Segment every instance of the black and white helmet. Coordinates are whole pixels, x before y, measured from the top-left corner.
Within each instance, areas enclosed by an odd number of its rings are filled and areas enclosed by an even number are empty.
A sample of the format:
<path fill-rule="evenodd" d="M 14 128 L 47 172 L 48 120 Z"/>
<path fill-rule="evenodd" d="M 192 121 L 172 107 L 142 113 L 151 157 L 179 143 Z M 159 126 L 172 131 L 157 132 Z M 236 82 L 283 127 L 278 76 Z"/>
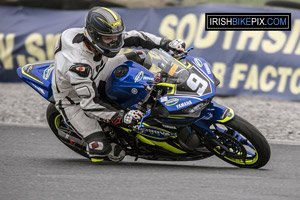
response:
<path fill-rule="evenodd" d="M 98 51 L 105 56 L 109 57 L 113 57 L 118 54 L 118 53 L 124 44 L 124 32 L 125 28 L 123 24 L 123 20 L 119 14 L 112 10 L 104 7 L 94 7 L 89 11 L 86 19 L 85 26 L 84 34 L 86 38 L 93 47 Z M 114 38 L 110 43 L 104 42 L 103 38 L 108 36 Z"/>

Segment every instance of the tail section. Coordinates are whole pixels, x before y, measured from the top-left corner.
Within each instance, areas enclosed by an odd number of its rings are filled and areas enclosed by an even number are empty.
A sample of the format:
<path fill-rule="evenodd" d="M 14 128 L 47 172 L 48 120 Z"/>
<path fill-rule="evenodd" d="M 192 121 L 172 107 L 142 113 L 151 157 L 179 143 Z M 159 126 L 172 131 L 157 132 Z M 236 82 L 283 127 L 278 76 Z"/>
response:
<path fill-rule="evenodd" d="M 20 78 L 34 89 L 42 96 L 47 100 L 52 102 L 52 88 L 51 86 L 52 74 L 54 67 L 54 62 L 53 60 L 49 60 L 47 61 L 32 63 L 28 64 L 17 69 L 17 73 Z"/>

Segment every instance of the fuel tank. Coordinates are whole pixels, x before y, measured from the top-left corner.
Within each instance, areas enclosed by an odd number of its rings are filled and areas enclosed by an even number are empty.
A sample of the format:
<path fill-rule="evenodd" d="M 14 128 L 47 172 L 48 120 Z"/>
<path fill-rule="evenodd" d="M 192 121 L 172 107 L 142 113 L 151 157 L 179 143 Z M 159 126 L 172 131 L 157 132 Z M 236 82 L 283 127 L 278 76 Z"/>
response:
<path fill-rule="evenodd" d="M 136 109 L 138 107 L 138 103 L 147 95 L 147 91 L 145 89 L 146 86 L 154 82 L 154 74 L 150 72 L 142 66 L 132 61 L 127 61 L 122 64 L 118 66 L 112 71 L 112 75 L 109 78 L 106 83 L 105 90 L 107 96 L 112 100 L 118 104 L 124 107 L 132 109 Z"/>

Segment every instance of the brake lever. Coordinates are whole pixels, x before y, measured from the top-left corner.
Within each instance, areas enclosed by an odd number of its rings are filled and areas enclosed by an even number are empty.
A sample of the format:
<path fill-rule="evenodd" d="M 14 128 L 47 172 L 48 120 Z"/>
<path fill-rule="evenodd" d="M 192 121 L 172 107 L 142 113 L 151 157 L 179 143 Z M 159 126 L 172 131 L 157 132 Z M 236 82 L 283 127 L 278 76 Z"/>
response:
<path fill-rule="evenodd" d="M 142 126 L 143 121 L 146 117 L 150 116 L 151 112 L 151 109 L 148 109 L 145 115 L 141 118 L 139 126 L 139 130 Z"/>
<path fill-rule="evenodd" d="M 173 57 L 179 60 L 181 60 L 187 57 L 187 56 L 189 52 L 190 51 L 194 49 L 194 47 L 191 47 L 189 48 L 183 52 L 179 54 L 177 54 L 179 55 L 175 57 L 175 56 Z"/>

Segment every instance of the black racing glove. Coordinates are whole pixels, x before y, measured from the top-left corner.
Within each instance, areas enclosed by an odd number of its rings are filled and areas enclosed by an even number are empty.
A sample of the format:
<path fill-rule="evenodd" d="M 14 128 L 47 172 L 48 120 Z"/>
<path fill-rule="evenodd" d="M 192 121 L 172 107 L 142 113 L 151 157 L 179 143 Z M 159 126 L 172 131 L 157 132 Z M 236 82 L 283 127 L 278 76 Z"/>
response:
<path fill-rule="evenodd" d="M 140 50 L 136 50 L 138 51 L 135 51 L 124 54 L 128 60 L 131 60 L 142 65 L 143 65 L 145 59 L 147 55 L 146 51 Z"/>

